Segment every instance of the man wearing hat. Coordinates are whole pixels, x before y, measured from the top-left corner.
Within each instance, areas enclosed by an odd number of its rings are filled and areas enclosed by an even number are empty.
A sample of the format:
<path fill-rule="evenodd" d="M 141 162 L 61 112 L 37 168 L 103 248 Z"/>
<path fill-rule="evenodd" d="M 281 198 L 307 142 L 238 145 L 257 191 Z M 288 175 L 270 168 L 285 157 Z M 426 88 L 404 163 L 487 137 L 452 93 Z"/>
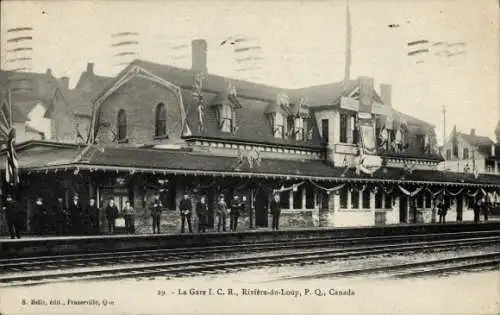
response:
<path fill-rule="evenodd" d="M 151 203 L 150 208 L 151 213 L 152 221 L 153 234 L 157 233 L 160 234 L 161 216 L 161 214 L 163 206 L 160 199 L 160 198 L 159 194 L 155 195 L 154 199 Z"/>
<path fill-rule="evenodd" d="M 280 203 L 280 198 L 278 193 L 275 193 L 274 196 L 273 200 L 271 202 L 270 206 L 272 217 L 272 229 L 275 230 L 279 230 L 279 219 L 281 210 Z"/>
<path fill-rule="evenodd" d="M 20 238 L 20 231 L 22 223 L 22 216 L 20 212 L 20 208 L 18 206 L 17 202 L 13 199 L 11 194 L 7 194 L 6 199 L 5 205 L 2 207 L 5 212 L 6 221 L 11 239 Z"/>
<path fill-rule="evenodd" d="M 41 197 L 37 197 L 33 211 L 32 217 L 31 220 L 31 225 L 33 229 L 33 232 L 38 235 L 42 235 L 47 234 L 48 222 L 48 213 L 47 208 L 46 208 L 42 198 Z"/>
<path fill-rule="evenodd" d="M 71 227 L 71 234 L 80 234 L 82 229 L 81 230 L 82 222 L 82 213 L 83 211 L 81 203 L 80 203 L 78 194 L 74 193 L 73 199 L 70 203 L 68 211 L 69 212 Z"/>
<path fill-rule="evenodd" d="M 192 232 L 191 219 L 192 205 L 187 192 L 185 192 L 183 198 L 179 204 L 179 208 L 181 216 L 181 233 L 184 233 L 185 221 L 187 221 L 188 228 L 190 233 Z"/>
<path fill-rule="evenodd" d="M 226 232 L 226 223 L 227 205 L 224 199 L 225 198 L 223 194 L 220 194 L 218 200 L 216 204 L 216 212 L 218 219 L 218 232 L 220 232 L 222 226 L 222 231 Z"/>
<path fill-rule="evenodd" d="M 243 204 L 238 195 L 234 195 L 230 207 L 230 230 L 235 232 L 237 229 L 238 220 L 240 213 L 243 209 Z"/>

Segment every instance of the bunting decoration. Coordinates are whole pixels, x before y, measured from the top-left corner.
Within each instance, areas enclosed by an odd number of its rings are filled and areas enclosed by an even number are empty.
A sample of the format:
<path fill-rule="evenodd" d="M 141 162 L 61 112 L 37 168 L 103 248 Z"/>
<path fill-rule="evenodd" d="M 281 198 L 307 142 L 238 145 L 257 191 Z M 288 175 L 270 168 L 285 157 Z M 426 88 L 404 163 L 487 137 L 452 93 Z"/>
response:
<path fill-rule="evenodd" d="M 286 187 L 282 186 L 281 188 L 277 189 L 273 189 L 273 194 L 279 193 L 287 191 L 291 191 L 295 192 L 298 191 L 298 187 L 299 187 L 305 183 L 304 181 L 294 184 L 290 185 L 292 186 Z"/>
<path fill-rule="evenodd" d="M 465 50 L 467 43 L 463 41 L 447 42 L 449 41 L 438 41 L 432 42 L 426 39 L 421 39 L 407 42 L 407 50 L 408 48 L 407 56 L 415 60 L 416 63 L 422 63 L 431 57 L 436 58 L 450 58 L 462 55 L 465 55 L 466 51 Z"/>
<path fill-rule="evenodd" d="M 407 190 L 400 185 L 398 185 L 398 187 L 402 193 L 403 193 L 408 196 L 413 197 L 415 196 L 423 190 L 423 188 L 421 187 L 417 188 L 413 191 L 411 192 Z"/>
<path fill-rule="evenodd" d="M 308 181 L 314 186 L 324 191 L 328 194 L 338 191 L 345 187 L 347 185 L 346 183 L 342 184 L 339 185 L 331 188 L 327 188 L 318 184 L 315 182 L 311 180 Z"/>

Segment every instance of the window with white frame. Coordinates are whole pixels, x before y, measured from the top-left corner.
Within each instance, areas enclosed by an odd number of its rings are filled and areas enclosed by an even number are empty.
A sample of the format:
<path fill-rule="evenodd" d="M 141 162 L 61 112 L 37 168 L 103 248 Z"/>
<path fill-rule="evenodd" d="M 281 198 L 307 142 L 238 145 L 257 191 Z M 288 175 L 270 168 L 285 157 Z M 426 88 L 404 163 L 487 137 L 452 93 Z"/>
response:
<path fill-rule="evenodd" d="M 304 123 L 303 118 L 299 116 L 294 119 L 294 123 L 295 139 L 300 141 L 304 140 Z"/>
<path fill-rule="evenodd" d="M 232 130 L 232 126 L 233 122 L 232 107 L 229 105 L 224 104 L 220 106 L 219 111 L 219 117 L 220 121 L 219 122 L 220 130 L 223 132 L 231 132 Z"/>
<path fill-rule="evenodd" d="M 284 117 L 282 113 L 274 113 L 272 117 L 273 117 L 272 125 L 273 129 L 273 133 L 275 138 L 282 139 L 284 136 Z"/>

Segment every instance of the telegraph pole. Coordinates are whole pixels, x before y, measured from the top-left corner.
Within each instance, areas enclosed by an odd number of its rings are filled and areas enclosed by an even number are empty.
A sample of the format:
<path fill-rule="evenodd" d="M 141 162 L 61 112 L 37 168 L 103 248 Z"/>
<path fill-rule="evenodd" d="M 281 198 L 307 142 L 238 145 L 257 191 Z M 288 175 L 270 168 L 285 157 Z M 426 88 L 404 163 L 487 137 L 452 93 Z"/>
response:
<path fill-rule="evenodd" d="M 443 119 L 443 150 L 445 149 L 446 137 L 446 107 L 444 104 L 442 109 Z M 446 161 L 447 155 L 445 158 L 444 164 L 445 170 L 446 168 Z"/>

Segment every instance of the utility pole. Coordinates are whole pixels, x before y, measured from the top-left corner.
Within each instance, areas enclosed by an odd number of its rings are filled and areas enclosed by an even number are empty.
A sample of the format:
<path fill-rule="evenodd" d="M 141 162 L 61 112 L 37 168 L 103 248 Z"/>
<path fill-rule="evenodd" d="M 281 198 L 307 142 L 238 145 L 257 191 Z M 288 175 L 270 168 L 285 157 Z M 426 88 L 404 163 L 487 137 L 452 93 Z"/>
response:
<path fill-rule="evenodd" d="M 446 154 L 445 143 L 446 145 L 446 107 L 444 104 L 443 107 L 442 111 L 443 117 L 443 150 L 445 151 L 444 153 Z M 446 162 L 447 156 L 445 156 L 444 167 L 446 170 Z"/>

